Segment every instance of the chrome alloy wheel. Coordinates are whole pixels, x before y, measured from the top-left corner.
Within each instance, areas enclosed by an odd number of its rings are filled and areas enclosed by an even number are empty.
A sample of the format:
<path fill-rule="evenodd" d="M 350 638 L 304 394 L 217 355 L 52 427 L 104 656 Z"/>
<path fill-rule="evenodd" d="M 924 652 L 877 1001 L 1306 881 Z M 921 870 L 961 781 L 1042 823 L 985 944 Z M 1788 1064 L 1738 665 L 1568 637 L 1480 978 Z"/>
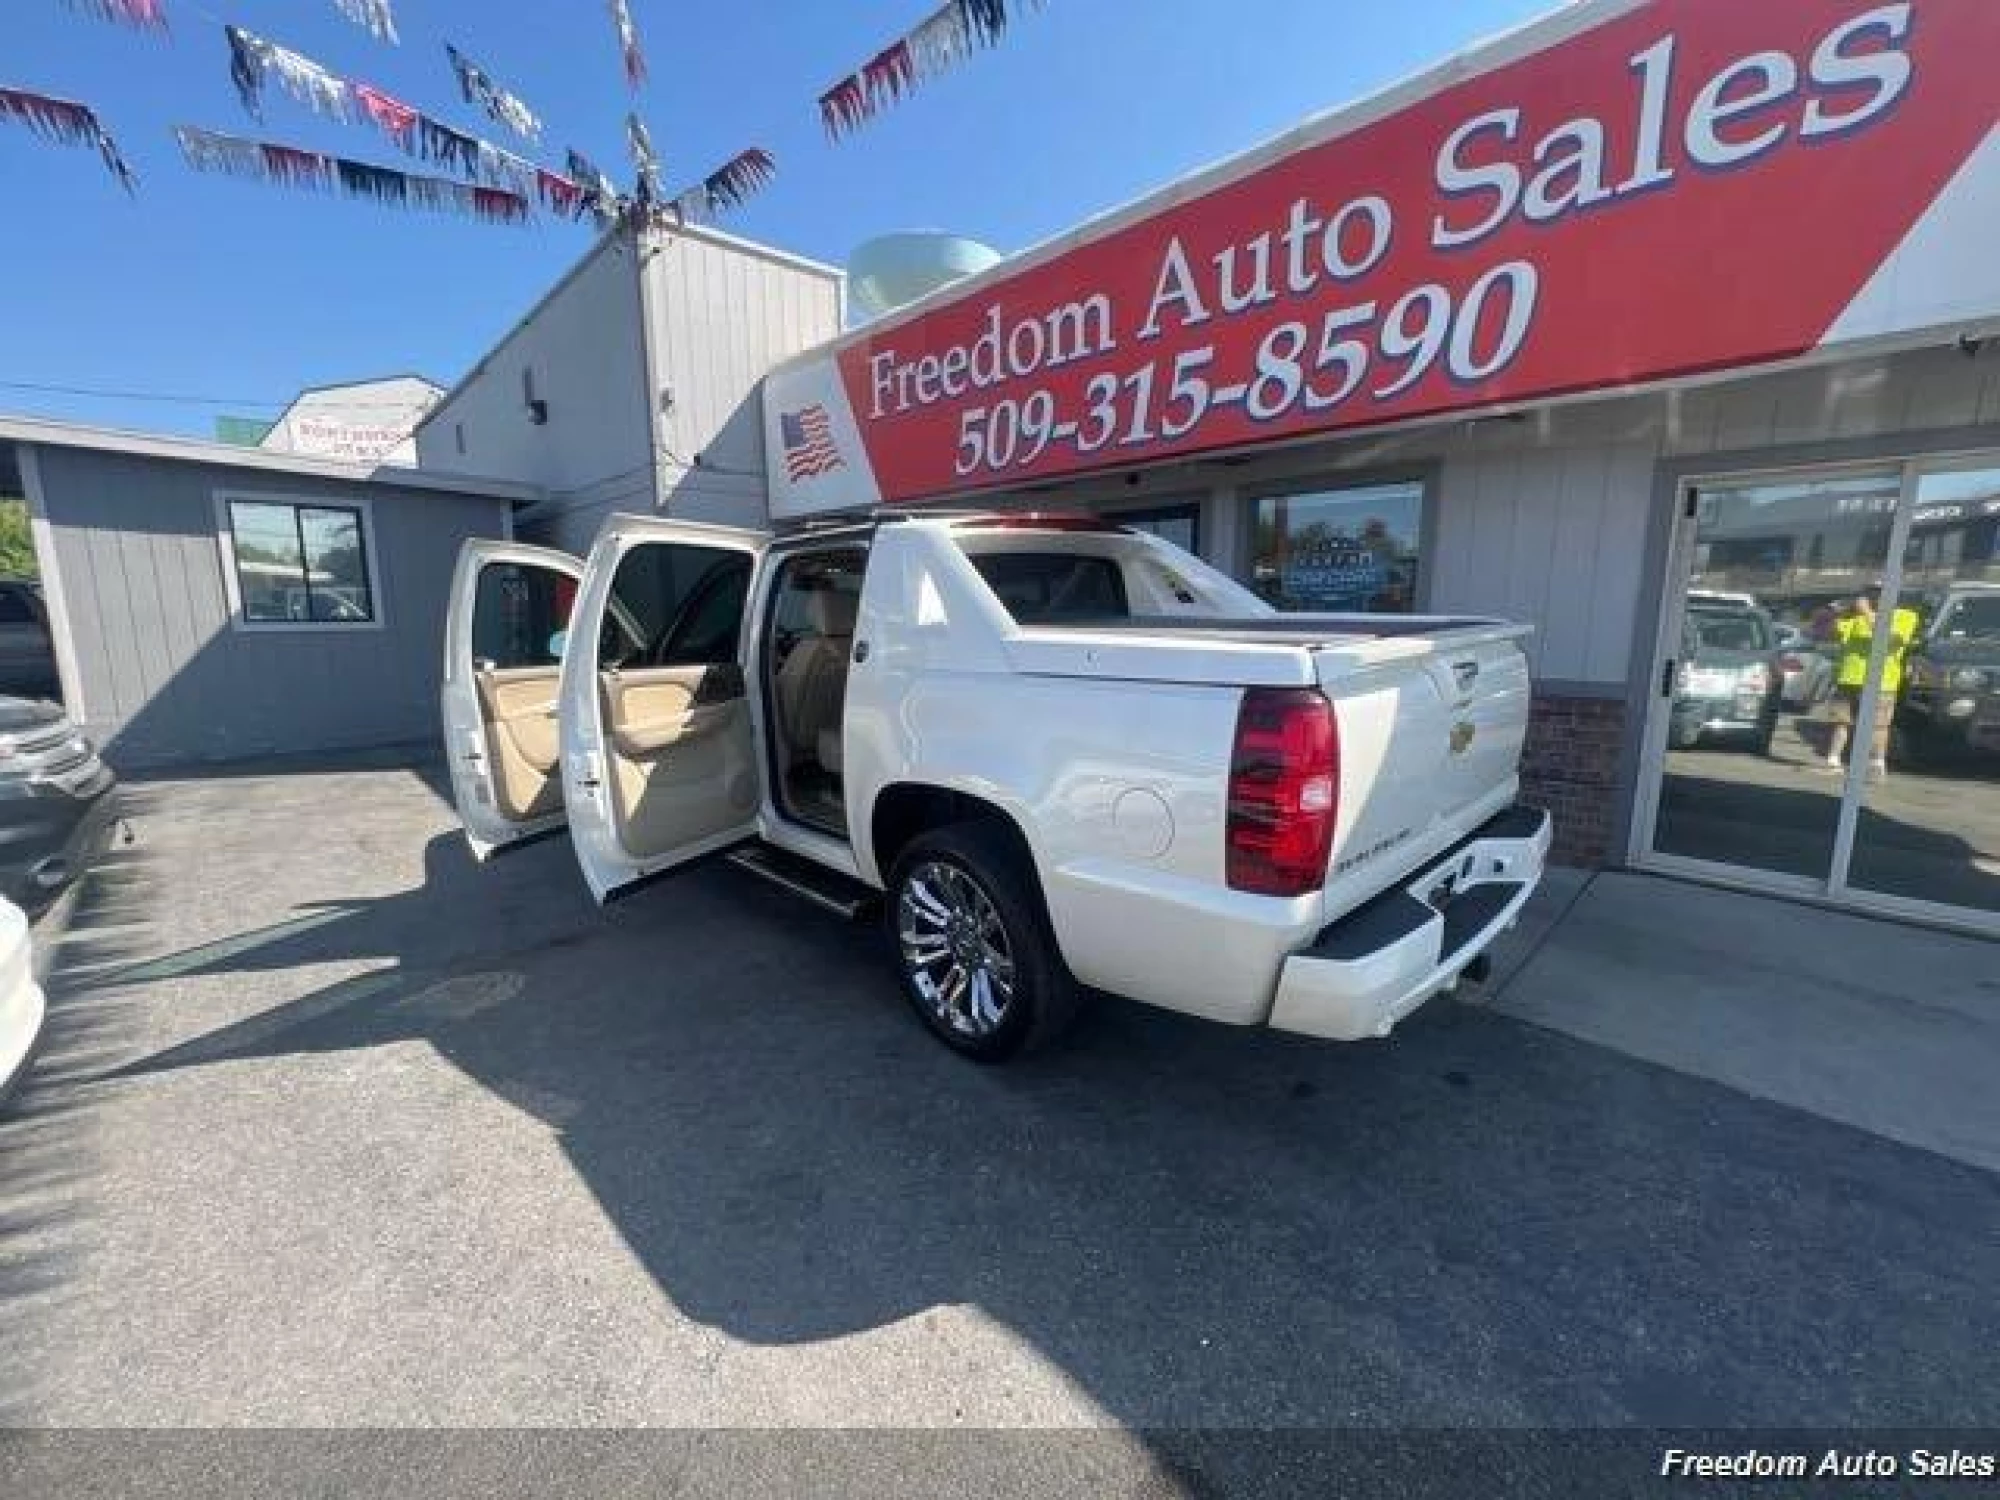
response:
<path fill-rule="evenodd" d="M 1003 1023 L 1015 995 L 1015 967 L 1005 928 L 991 898 L 966 872 L 942 860 L 920 864 L 906 879 L 899 899 L 897 928 L 902 958 L 912 983 L 937 1021 L 967 1037 L 988 1037 Z"/>

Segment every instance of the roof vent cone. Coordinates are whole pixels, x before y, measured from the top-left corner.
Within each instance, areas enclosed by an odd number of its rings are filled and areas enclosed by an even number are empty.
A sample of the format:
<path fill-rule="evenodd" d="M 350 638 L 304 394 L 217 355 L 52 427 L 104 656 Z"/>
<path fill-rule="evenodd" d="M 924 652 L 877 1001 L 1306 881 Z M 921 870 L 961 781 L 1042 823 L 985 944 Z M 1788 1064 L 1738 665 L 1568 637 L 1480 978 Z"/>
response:
<path fill-rule="evenodd" d="M 917 300 L 938 289 L 997 264 L 1002 257 L 997 251 L 977 241 L 940 231 L 906 231 L 881 236 L 864 243 L 854 251 L 847 266 L 849 326 L 858 326 Z"/>

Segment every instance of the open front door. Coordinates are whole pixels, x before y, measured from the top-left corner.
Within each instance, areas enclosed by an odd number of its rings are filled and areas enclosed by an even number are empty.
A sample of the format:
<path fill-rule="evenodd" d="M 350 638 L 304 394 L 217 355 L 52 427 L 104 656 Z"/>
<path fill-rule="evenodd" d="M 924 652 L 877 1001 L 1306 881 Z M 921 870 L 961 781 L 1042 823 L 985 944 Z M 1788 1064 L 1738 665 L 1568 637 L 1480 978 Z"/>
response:
<path fill-rule="evenodd" d="M 472 540 L 463 545 L 455 567 L 447 622 L 441 705 L 455 804 L 475 857 L 482 860 L 504 846 L 562 826 L 564 817 L 557 714 L 560 661 L 583 570 L 578 560 L 562 553 L 508 542 Z"/>
<path fill-rule="evenodd" d="M 635 881 L 740 842 L 753 834 L 761 795 L 761 757 L 756 753 L 742 657 L 746 607 L 753 574 L 768 539 L 760 532 L 641 518 L 614 517 L 601 532 L 588 559 L 561 683 L 561 755 L 573 845 L 589 886 L 600 901 Z"/>

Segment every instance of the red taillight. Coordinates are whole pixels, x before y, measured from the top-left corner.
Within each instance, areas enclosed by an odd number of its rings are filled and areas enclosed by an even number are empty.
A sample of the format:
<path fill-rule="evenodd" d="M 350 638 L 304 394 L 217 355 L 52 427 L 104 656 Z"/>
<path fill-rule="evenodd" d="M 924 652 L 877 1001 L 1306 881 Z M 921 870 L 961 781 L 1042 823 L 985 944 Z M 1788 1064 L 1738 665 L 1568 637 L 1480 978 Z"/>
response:
<path fill-rule="evenodd" d="M 1339 762 L 1338 730 L 1331 703 L 1317 690 L 1253 688 L 1246 692 L 1239 711 L 1232 754 L 1226 830 L 1226 878 L 1230 889 L 1264 895 L 1299 896 L 1322 888 L 1338 812 Z"/>
<path fill-rule="evenodd" d="M 1802 659 L 1796 655 L 1787 654 L 1780 657 L 1779 662 L 1780 670 L 1786 673 L 1796 673 L 1802 671 L 1804 667 Z"/>

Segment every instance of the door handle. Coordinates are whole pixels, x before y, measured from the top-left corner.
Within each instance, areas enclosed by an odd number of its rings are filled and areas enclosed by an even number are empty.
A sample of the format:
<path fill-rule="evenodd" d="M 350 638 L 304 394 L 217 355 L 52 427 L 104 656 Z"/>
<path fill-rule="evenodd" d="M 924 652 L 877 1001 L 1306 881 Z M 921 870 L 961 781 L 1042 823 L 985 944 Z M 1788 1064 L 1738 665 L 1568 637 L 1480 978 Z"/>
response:
<path fill-rule="evenodd" d="M 858 640 L 854 643 L 852 657 L 856 664 L 866 663 L 870 654 L 870 647 L 868 642 L 864 640 Z"/>

